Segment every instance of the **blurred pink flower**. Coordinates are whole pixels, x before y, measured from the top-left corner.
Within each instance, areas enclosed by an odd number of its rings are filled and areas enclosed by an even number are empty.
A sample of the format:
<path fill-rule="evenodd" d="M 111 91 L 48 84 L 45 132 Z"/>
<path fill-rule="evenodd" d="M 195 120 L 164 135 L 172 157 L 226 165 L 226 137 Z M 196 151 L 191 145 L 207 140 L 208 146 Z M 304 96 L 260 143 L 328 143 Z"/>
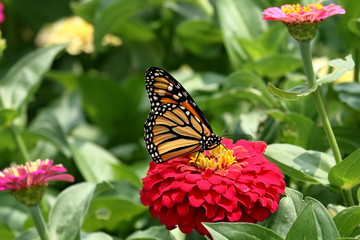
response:
<path fill-rule="evenodd" d="M 317 3 L 312 4 L 305 6 L 301 6 L 300 4 L 296 4 L 292 5 L 288 4 L 281 6 L 281 8 L 276 7 L 266 8 L 262 13 L 266 16 L 263 16 L 262 20 L 274 20 L 281 21 L 285 23 L 295 23 L 312 22 L 316 22 L 321 21 L 331 16 L 338 14 L 344 14 L 345 10 L 338 5 L 332 4 L 325 6 L 321 5 L 322 0 Z"/>
<path fill-rule="evenodd" d="M 4 6 L 3 3 L 0 2 L 0 23 L 4 22 L 5 18 L 4 10 Z"/>
<path fill-rule="evenodd" d="M 291 4 L 282 5 L 281 8 L 275 7 L 265 9 L 262 13 L 265 15 L 262 19 L 265 20 L 272 20 L 281 21 L 286 23 L 303 22 L 311 22 L 320 21 L 336 14 L 344 14 L 345 10 L 340 7 L 339 5 L 331 4 L 328 6 L 323 6 L 320 1 L 317 3 L 310 4 L 306 6 L 302 6 L 299 4 L 295 4 L 291 5 Z"/>
<path fill-rule="evenodd" d="M 19 165 L 14 167 L 7 168 L 0 172 L 0 191 L 7 190 L 13 192 L 33 187 L 43 187 L 47 185 L 49 181 L 63 181 L 74 182 L 74 177 L 69 174 L 61 174 L 67 171 L 61 164 L 53 165 L 53 160 L 46 160 L 37 160 L 34 162 L 30 162 L 23 165 Z"/>

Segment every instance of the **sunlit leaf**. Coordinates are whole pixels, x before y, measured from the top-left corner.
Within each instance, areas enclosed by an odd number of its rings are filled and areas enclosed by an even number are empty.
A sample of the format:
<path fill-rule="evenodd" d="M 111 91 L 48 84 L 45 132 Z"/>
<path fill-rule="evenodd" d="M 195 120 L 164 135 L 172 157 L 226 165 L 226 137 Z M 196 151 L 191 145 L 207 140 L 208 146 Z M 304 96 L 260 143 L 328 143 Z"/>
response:
<path fill-rule="evenodd" d="M 64 94 L 61 98 L 57 100 L 41 111 L 40 112 L 33 121 L 30 126 L 30 130 L 34 132 L 43 136 L 56 145 L 66 156 L 70 156 L 71 154 L 67 140 L 67 134 L 76 126 L 84 122 L 84 117 L 81 110 L 81 106 L 79 93 L 74 92 L 72 93 Z"/>
<path fill-rule="evenodd" d="M 337 164 L 330 170 L 329 175 L 329 179 L 330 183 L 336 186 L 340 187 L 344 189 L 350 189 L 357 184 L 360 183 L 360 149 L 358 149 L 347 157 L 341 162 Z"/>
<path fill-rule="evenodd" d="M 96 188 L 96 184 L 88 183 L 80 183 L 70 187 L 65 190 L 58 196 L 56 201 L 50 212 L 49 219 L 49 231 L 51 239 L 64 240 L 75 240 L 79 239 L 80 231 L 83 220 L 86 214 L 93 196 L 94 192 Z"/>
<path fill-rule="evenodd" d="M 265 239 L 270 240 L 283 240 L 280 236 L 271 230 L 263 227 L 259 225 L 248 223 L 243 223 L 238 222 L 234 223 L 202 223 L 210 233 L 213 239 L 226 240 L 231 240 L 235 239 L 244 240 L 261 240 Z"/>
<path fill-rule="evenodd" d="M 341 236 L 343 237 L 347 237 L 352 231 L 360 225 L 360 206 L 354 206 L 345 209 L 337 214 L 333 219 Z"/>
<path fill-rule="evenodd" d="M 353 60 L 351 55 L 349 55 L 345 57 L 345 60 L 339 59 L 337 59 L 329 61 L 329 65 L 334 68 L 335 68 L 335 71 L 327 75 L 322 77 L 317 80 L 318 84 L 330 83 L 338 79 L 344 74 L 348 71 L 352 70 L 354 68 L 355 64 Z"/>
<path fill-rule="evenodd" d="M 283 172 L 287 175 L 294 178 L 305 182 L 316 183 L 320 183 L 324 185 L 329 185 L 328 177 L 328 173 L 333 166 L 335 165 L 335 161 L 332 156 L 318 151 L 306 150 L 300 147 L 294 145 L 286 144 L 269 144 L 265 154 L 272 162 L 276 163 Z"/>
<path fill-rule="evenodd" d="M 20 107 L 28 102 L 35 92 L 40 84 L 43 76 L 49 69 L 52 65 L 54 58 L 67 46 L 63 44 L 64 45 L 59 45 L 38 49 L 28 54 L 22 58 L 14 65 L 12 67 L 0 81 L 0 107 L 3 109 L 19 110 Z"/>

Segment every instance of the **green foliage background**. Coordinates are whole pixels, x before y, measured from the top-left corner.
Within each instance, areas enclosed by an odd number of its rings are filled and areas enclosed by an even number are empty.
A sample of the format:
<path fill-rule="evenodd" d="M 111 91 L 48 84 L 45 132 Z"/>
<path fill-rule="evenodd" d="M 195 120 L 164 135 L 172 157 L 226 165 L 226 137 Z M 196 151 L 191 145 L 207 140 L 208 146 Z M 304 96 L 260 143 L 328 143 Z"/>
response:
<path fill-rule="evenodd" d="M 180 1 L 150 0 L 90 0 L 86 1 L 26 0 L 9 1 L 5 2 L 6 21 L 2 26 L 2 34 L 8 44 L 0 64 L 2 100 L 12 98 L 13 102 L 0 110 L 0 168 L 5 168 L 14 162 L 21 163 L 20 155 L 8 128 L 17 128 L 24 140 L 32 160 L 49 158 L 65 166 L 78 182 L 87 182 L 100 185 L 71 186 L 84 191 L 66 189 L 77 198 L 75 205 L 89 204 L 89 209 L 79 214 L 80 221 L 70 233 L 57 239 L 71 239 L 81 229 L 81 239 L 135 239 L 136 236 L 161 239 L 169 239 L 169 233 L 158 227 L 148 228 L 158 224 L 140 203 L 138 193 L 150 160 L 143 143 L 143 128 L 149 109 L 144 83 L 144 73 L 148 66 L 158 66 L 172 73 L 192 95 L 209 120 L 215 132 L 219 134 L 226 128 L 225 137 L 236 140 L 247 134 L 268 144 L 279 143 L 292 144 L 282 150 L 275 144 L 269 147 L 268 155 L 286 174 L 287 186 L 317 200 L 306 207 L 307 211 L 318 204 L 343 204 L 340 195 L 328 182 L 328 171 L 334 164 L 329 156 L 329 146 L 311 97 L 304 97 L 297 101 L 283 101 L 272 95 L 266 87 L 269 82 L 285 90 L 304 82 L 301 58 L 296 41 L 290 37 L 282 23 L 261 20 L 263 8 L 284 5 L 285 1 L 259 0 L 194 0 Z M 322 88 L 324 99 L 343 157 L 360 148 L 360 82 L 325 85 Z M 356 0 L 324 1 L 323 4 L 337 3 L 344 7 L 348 13 L 329 18 L 322 25 L 313 45 L 314 57 L 342 58 L 351 53 L 356 62 L 359 52 L 359 33 L 357 22 L 360 10 Z M 60 47 L 34 53 L 36 33 L 46 24 L 70 15 L 78 15 L 93 24 L 95 53 L 72 56 L 66 53 L 56 54 Z M 4 233 L 5 239 L 30 239 L 32 232 L 25 232 L 32 224 L 25 209 L 19 205 L 6 193 L 0 193 L 0 232 Z M 69 184 L 58 183 L 47 190 L 43 211 L 47 212 L 54 203 L 56 195 Z M 288 166 L 290 161 L 305 150 L 313 150 L 306 159 L 315 159 L 309 167 L 312 173 L 304 173 L 303 164 Z M 103 47 L 100 41 L 106 33 L 111 33 L 121 38 L 124 43 L 118 47 Z M 32 86 L 23 85 L 30 64 L 40 71 L 33 71 Z M 65 213 L 52 210 L 48 219 L 57 227 L 56 219 L 65 217 Z M 35 54 L 24 60 L 24 66 L 14 65 L 28 53 Z M 343 236 L 356 236 L 357 232 L 343 230 Z M 189 235 L 186 239 L 202 239 L 196 233 Z M 15 85 L 9 80 L 17 77 L 19 81 Z M 74 201 L 66 194 L 63 201 Z M 107 180 L 113 185 L 98 184 Z M 25 91 L 25 97 L 21 97 L 21 89 Z M 12 75 L 6 75 L 11 67 Z M 306 4 L 312 1 L 300 1 Z"/>

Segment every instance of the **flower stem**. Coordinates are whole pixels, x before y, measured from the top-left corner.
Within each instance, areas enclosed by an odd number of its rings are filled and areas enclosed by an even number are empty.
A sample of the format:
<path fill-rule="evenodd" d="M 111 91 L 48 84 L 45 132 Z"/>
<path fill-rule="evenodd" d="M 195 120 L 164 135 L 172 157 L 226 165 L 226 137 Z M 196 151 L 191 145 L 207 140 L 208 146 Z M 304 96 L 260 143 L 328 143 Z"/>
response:
<path fill-rule="evenodd" d="M 50 240 L 49 233 L 45 222 L 40 209 L 39 205 L 32 205 L 34 206 L 29 206 L 29 208 L 30 212 L 35 224 L 36 228 L 41 239 L 42 240 Z"/>
<path fill-rule="evenodd" d="M 18 148 L 22 158 L 24 164 L 26 162 L 31 162 L 31 160 L 25 144 L 21 136 L 14 125 L 12 123 L 9 128 L 9 129 L 16 144 Z"/>
<path fill-rule="evenodd" d="M 323 103 L 320 90 L 319 88 L 315 88 L 317 89 L 312 93 L 318 112 L 323 124 L 324 130 L 326 134 L 328 140 L 333 153 L 336 164 L 339 164 L 342 160 L 341 154 L 334 134 Z M 314 72 L 312 63 L 312 59 L 310 45 L 310 40 L 308 41 L 299 41 L 299 44 L 302 58 L 304 65 L 305 73 L 309 82 L 311 88 L 317 85 L 316 80 Z M 342 194 L 344 201 L 347 205 L 353 205 L 354 203 L 350 190 L 346 190 L 342 189 Z"/>
<path fill-rule="evenodd" d="M 354 50 L 353 54 L 354 58 L 355 65 L 354 72 L 354 82 L 360 82 L 360 54 L 360 50 L 357 46 Z"/>

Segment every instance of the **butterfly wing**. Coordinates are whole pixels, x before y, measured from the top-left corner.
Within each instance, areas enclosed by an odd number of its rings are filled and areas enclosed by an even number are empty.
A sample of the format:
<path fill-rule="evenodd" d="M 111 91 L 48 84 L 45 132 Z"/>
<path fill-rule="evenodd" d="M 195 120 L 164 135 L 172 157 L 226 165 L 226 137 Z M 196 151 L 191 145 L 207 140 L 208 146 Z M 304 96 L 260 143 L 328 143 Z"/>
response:
<path fill-rule="evenodd" d="M 202 112 L 189 94 L 181 85 L 177 80 L 160 68 L 150 67 L 146 73 L 146 88 L 150 102 L 151 107 L 151 111 L 145 124 L 145 133 L 144 137 L 146 145 L 150 155 L 155 162 L 159 163 L 183 155 L 216 147 L 220 142 L 220 138 L 213 133 L 210 125 Z"/>

